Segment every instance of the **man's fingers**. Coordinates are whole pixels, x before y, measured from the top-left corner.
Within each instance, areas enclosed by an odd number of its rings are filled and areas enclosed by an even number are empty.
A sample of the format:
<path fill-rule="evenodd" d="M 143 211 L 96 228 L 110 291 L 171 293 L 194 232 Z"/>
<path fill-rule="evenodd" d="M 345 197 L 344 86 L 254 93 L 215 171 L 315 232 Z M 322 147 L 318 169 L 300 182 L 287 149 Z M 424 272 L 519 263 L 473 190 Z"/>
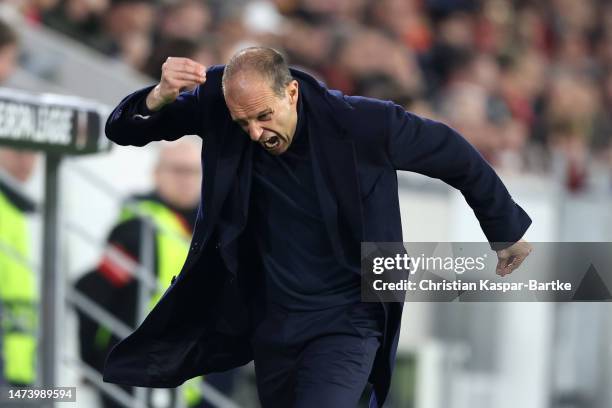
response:
<path fill-rule="evenodd" d="M 496 273 L 497 275 L 504 276 L 504 272 L 506 269 L 509 262 L 509 258 L 499 258 L 496 268 Z"/>
<path fill-rule="evenodd" d="M 206 73 L 205 69 L 202 65 L 198 67 L 194 66 L 181 65 L 177 67 L 169 67 L 168 69 L 168 73 L 177 74 L 188 74 L 201 77 L 205 77 L 205 73 Z"/>
<path fill-rule="evenodd" d="M 166 58 L 166 62 L 169 63 L 177 65 L 180 64 L 199 64 L 193 60 L 189 58 L 183 57 L 171 57 L 173 56 Z"/>
<path fill-rule="evenodd" d="M 520 257 L 522 256 L 516 256 L 514 260 L 513 260 L 511 264 L 512 268 L 510 272 L 518 268 L 523 262 L 526 258 L 526 256 Z"/>
<path fill-rule="evenodd" d="M 162 78 L 169 78 L 181 76 L 191 76 L 198 79 L 202 79 L 202 80 L 206 78 L 206 73 L 204 69 L 200 70 L 194 68 L 186 69 L 182 67 L 181 68 L 173 67 L 164 67 L 162 70 Z"/>
<path fill-rule="evenodd" d="M 519 267 L 523 262 L 526 258 L 526 256 L 520 257 L 522 256 L 511 256 L 507 258 L 499 259 L 496 270 L 496 274 L 500 275 L 502 277 L 511 273 Z"/>
<path fill-rule="evenodd" d="M 168 81 L 169 80 L 176 81 L 191 81 L 191 82 L 199 84 L 205 82 L 205 77 L 190 73 L 180 72 L 178 73 L 173 73 L 167 76 Z"/>
<path fill-rule="evenodd" d="M 514 267 L 516 260 L 516 256 L 509 256 L 505 258 L 500 258 L 497 262 L 497 267 L 495 273 L 499 275 L 500 276 L 505 276 L 507 275 L 514 270 L 515 266 Z"/>
<path fill-rule="evenodd" d="M 185 89 L 190 89 L 190 90 L 198 86 L 202 83 L 201 81 L 185 80 L 170 80 L 172 81 L 168 81 L 168 89 L 175 92 L 179 92 Z"/>
<path fill-rule="evenodd" d="M 198 75 L 205 75 L 206 67 L 203 65 L 195 61 L 188 58 L 176 57 L 168 57 L 166 61 L 162 66 L 162 69 L 173 71 L 184 72 L 190 73 Z"/>

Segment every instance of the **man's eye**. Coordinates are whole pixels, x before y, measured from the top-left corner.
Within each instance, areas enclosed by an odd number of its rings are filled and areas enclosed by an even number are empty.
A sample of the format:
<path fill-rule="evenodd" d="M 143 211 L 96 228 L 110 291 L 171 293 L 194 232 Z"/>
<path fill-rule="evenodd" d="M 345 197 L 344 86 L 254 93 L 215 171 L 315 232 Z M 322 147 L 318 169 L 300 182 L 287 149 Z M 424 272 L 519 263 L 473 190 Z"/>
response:
<path fill-rule="evenodd" d="M 257 120 L 264 121 L 270 120 L 271 116 L 271 114 L 264 114 L 266 115 L 259 116 Z"/>

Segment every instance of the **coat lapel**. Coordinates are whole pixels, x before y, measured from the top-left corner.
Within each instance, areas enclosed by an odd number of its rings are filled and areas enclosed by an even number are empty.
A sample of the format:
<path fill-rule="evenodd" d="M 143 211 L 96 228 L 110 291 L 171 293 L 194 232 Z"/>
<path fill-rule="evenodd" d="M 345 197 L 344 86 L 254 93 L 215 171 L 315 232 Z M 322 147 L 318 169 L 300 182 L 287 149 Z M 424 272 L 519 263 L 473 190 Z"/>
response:
<path fill-rule="evenodd" d="M 204 199 L 206 203 L 210 203 L 208 207 L 208 212 L 204 214 L 206 228 L 204 240 L 208 239 L 213 229 L 212 221 L 219 219 L 223 203 L 232 189 L 237 187 L 241 197 L 235 204 L 242 208 L 236 208 L 236 216 L 246 219 L 245 204 L 248 197 L 248 190 L 250 186 L 250 153 L 250 148 L 248 138 L 233 129 L 231 122 L 226 122 L 224 129 L 217 137 L 216 144 L 206 147 L 216 150 L 217 154 L 213 152 L 206 156 L 210 163 L 205 163 L 204 176 Z M 247 168 L 248 178 L 243 175 L 239 178 L 239 170 L 241 163 Z M 243 164 L 244 157 L 249 159 Z"/>
<path fill-rule="evenodd" d="M 318 101 L 314 103 L 319 108 L 311 109 L 308 118 L 308 123 L 311 146 L 315 184 L 325 222 L 336 254 L 339 260 L 347 262 L 352 259 L 359 259 L 358 249 L 363 238 L 363 222 L 359 182 L 358 184 L 355 150 L 352 140 L 344 138 L 345 132 L 330 115 L 325 101 Z M 307 106 L 312 107 L 313 101 L 309 97 Z"/>

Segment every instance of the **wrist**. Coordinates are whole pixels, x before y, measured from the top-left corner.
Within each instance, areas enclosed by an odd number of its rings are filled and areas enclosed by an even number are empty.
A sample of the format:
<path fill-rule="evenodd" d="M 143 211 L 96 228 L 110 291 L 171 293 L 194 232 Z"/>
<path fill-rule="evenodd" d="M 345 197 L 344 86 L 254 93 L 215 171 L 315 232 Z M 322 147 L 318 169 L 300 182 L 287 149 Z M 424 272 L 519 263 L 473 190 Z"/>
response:
<path fill-rule="evenodd" d="M 166 104 L 160 96 L 160 90 L 159 85 L 155 86 L 147 96 L 145 100 L 145 108 L 151 112 L 154 112 L 159 110 Z"/>

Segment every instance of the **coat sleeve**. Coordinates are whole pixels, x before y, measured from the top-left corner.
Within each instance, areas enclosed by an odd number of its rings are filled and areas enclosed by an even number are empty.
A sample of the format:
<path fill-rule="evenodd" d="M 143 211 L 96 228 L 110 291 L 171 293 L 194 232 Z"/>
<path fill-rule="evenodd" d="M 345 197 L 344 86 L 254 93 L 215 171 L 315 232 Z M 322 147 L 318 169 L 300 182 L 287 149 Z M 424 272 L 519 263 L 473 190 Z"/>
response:
<path fill-rule="evenodd" d="M 530 218 L 522 208 L 514 202 L 508 191 L 493 169 L 472 145 L 453 129 L 439 122 L 423 118 L 406 111 L 400 106 L 389 103 L 388 110 L 388 153 L 392 163 L 396 169 L 416 172 L 431 177 L 440 179 L 460 191 L 474 212 L 488 241 L 493 249 L 501 249 L 521 239 L 531 222 Z"/>
<path fill-rule="evenodd" d="M 106 122 L 105 131 L 108 138 L 119 145 L 143 146 L 152 141 L 167 140 L 175 140 L 185 135 L 195 134 L 202 135 L 204 125 L 212 100 L 220 91 L 214 88 L 217 83 L 216 79 L 223 70 L 218 66 L 212 66 L 207 72 L 207 81 L 193 90 L 180 93 L 175 101 L 154 112 L 147 109 L 145 101 L 147 96 L 154 86 L 150 86 L 139 90 L 125 97 L 111 113 Z"/>

